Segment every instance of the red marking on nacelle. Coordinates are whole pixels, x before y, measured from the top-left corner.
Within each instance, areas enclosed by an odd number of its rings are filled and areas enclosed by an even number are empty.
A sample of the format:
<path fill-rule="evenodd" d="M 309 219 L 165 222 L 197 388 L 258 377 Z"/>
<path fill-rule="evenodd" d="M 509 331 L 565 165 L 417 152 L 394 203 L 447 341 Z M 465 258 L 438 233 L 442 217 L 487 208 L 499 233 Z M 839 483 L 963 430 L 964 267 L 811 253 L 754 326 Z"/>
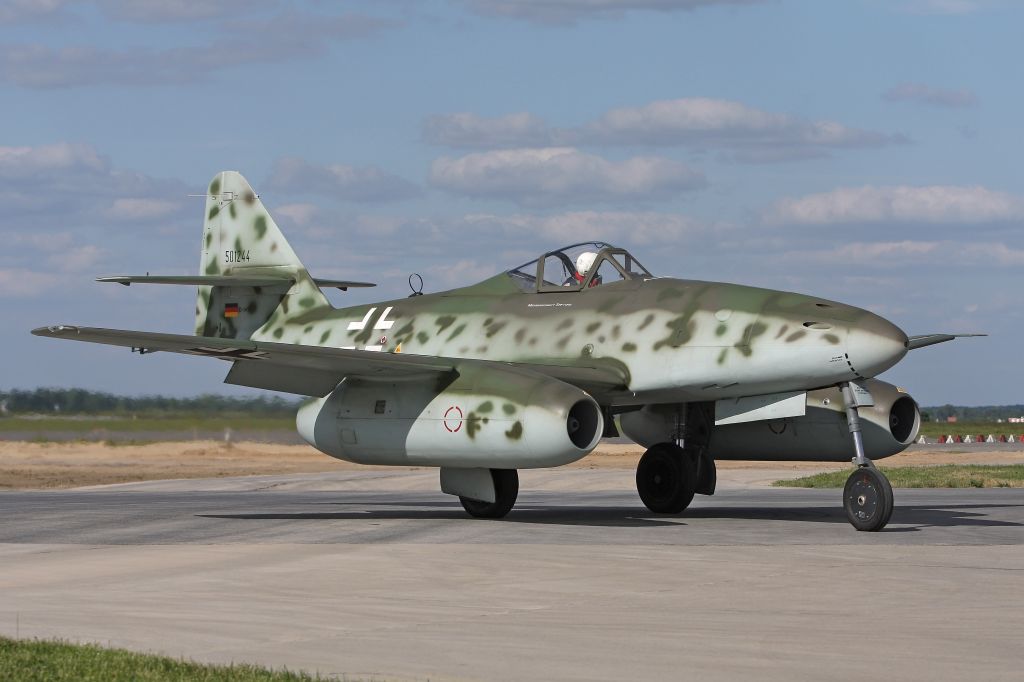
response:
<path fill-rule="evenodd" d="M 444 426 L 449 433 L 456 433 L 460 431 L 463 423 L 463 413 L 460 407 L 454 405 L 449 407 L 445 413 L 443 421 Z M 453 422 L 454 426 L 451 424 L 448 422 Z"/>

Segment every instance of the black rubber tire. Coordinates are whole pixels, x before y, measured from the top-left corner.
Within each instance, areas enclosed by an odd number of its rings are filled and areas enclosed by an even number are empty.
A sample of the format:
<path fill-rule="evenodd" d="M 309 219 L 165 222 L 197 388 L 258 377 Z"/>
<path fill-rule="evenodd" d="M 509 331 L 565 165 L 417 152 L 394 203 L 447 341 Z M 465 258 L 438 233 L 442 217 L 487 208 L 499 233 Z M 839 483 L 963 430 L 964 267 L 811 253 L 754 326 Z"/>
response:
<path fill-rule="evenodd" d="M 893 495 L 891 486 L 885 476 L 873 467 L 860 467 L 851 474 L 844 487 L 844 507 L 849 521 L 858 531 L 879 531 L 887 524 L 893 509 Z"/>
<path fill-rule="evenodd" d="M 894 499 L 893 490 L 890 482 L 886 476 L 879 471 L 878 471 L 885 493 L 888 504 L 888 508 L 882 524 L 883 529 L 888 524 L 891 519 L 894 509 Z"/>
<path fill-rule="evenodd" d="M 646 507 L 652 512 L 664 514 L 677 514 L 683 511 L 691 502 L 695 493 L 698 469 L 696 457 L 672 443 L 661 443 L 653 446 L 644 453 L 637 467 L 636 482 L 639 495 Z"/>
<path fill-rule="evenodd" d="M 460 496 L 460 501 L 464 509 L 472 516 L 477 518 L 498 519 L 507 515 L 513 507 L 517 499 L 519 488 L 518 471 L 514 469 L 491 469 L 490 471 L 495 489 L 496 497 L 495 502 L 491 503 Z"/>

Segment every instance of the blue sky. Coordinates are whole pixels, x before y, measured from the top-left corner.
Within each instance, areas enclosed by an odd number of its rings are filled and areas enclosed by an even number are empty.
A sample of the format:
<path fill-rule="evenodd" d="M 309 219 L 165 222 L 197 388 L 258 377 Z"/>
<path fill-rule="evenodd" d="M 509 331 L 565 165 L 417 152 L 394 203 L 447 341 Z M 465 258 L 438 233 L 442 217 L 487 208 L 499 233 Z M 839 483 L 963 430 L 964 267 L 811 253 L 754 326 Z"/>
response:
<path fill-rule="evenodd" d="M 190 330 L 193 292 L 185 288 L 121 287 L 92 283 L 96 274 L 189 274 L 197 269 L 202 193 L 212 174 L 230 168 L 245 173 L 314 275 L 377 281 L 377 290 L 331 295 L 338 305 L 403 294 L 409 272 L 422 272 L 428 292 L 471 283 L 564 243 L 594 238 L 628 246 L 656 274 L 734 282 L 812 293 L 866 307 L 893 320 L 909 333 L 984 331 L 992 335 L 915 352 L 883 378 L 907 387 L 923 404 L 1024 403 L 1018 341 L 1024 334 L 1020 301 L 1024 251 L 1024 180 L 1015 165 L 1022 155 L 1019 27 L 1024 24 L 1024 7 L 1008 0 L 860 0 L 841 3 L 781 0 L 493 0 L 337 2 L 260 0 L 9 0 L 0 6 L 0 296 L 3 387 L 77 386 L 129 393 L 238 392 L 220 384 L 227 367 L 217 361 L 157 355 L 140 359 L 123 350 L 45 341 L 27 335 L 31 327 L 57 322 L 178 332 Z"/>

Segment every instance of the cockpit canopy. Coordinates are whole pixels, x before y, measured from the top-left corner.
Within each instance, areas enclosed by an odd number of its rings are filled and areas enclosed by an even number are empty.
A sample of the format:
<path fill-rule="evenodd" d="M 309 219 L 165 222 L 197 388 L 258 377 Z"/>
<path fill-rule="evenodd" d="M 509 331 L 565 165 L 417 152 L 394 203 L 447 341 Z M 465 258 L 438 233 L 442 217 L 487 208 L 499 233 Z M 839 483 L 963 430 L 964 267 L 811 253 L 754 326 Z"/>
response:
<path fill-rule="evenodd" d="M 583 242 L 549 252 L 539 258 L 508 271 L 508 275 L 525 291 L 548 292 L 559 292 L 576 291 L 627 280 L 640 280 L 653 278 L 651 273 L 638 262 L 627 250 L 602 242 Z M 578 270 L 578 263 L 587 268 L 583 273 Z M 593 254 L 592 264 L 586 267 L 592 258 L 587 254 Z"/>

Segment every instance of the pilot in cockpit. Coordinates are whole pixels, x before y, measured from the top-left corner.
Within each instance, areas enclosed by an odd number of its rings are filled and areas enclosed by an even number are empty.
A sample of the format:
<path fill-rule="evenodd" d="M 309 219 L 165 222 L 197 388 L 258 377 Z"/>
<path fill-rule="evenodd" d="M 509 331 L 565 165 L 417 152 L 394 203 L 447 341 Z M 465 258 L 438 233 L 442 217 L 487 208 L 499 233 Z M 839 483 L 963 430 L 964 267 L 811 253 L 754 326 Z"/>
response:
<path fill-rule="evenodd" d="M 564 286 L 578 286 L 582 284 L 597 259 L 597 253 L 587 251 L 579 255 L 576 260 L 576 272 L 564 282 Z M 590 287 L 598 286 L 601 282 L 600 276 L 595 276 L 590 284 Z"/>

